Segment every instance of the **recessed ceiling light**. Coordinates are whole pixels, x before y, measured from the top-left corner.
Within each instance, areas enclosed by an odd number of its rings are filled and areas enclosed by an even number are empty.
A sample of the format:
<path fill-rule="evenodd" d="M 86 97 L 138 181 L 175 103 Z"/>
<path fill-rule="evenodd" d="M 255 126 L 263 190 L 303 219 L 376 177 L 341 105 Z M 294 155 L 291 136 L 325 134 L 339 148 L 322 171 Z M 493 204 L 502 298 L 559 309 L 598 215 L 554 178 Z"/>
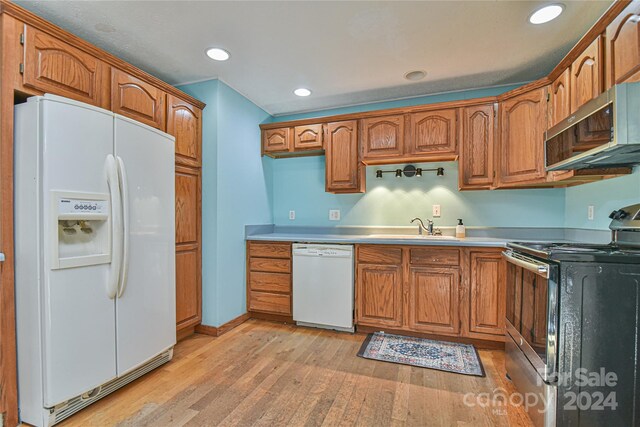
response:
<path fill-rule="evenodd" d="M 422 79 L 426 76 L 427 72 L 420 70 L 414 70 L 416 71 L 411 71 L 406 73 L 404 76 L 405 79 L 412 81 L 417 81 Z"/>
<path fill-rule="evenodd" d="M 212 59 L 219 61 L 225 61 L 229 59 L 230 55 L 226 50 L 219 48 L 209 48 L 206 52 L 207 56 L 211 58 Z"/>
<path fill-rule="evenodd" d="M 529 17 L 529 22 L 533 24 L 541 24 L 546 23 L 556 18 L 563 12 L 564 8 L 564 4 L 551 4 L 542 7 L 532 13 Z"/>
<path fill-rule="evenodd" d="M 294 90 L 294 94 L 301 97 L 305 97 L 311 95 L 311 91 L 309 89 L 305 88 L 299 88 Z"/>

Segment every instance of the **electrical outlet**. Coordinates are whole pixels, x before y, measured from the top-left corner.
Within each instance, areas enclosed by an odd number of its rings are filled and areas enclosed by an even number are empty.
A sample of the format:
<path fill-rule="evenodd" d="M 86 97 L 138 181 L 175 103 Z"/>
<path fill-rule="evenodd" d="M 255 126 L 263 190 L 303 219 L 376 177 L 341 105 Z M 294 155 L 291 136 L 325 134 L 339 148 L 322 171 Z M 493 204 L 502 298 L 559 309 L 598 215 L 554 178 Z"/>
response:
<path fill-rule="evenodd" d="M 441 206 L 439 205 L 433 205 L 432 208 L 432 215 L 435 219 L 436 218 L 441 216 Z"/>
<path fill-rule="evenodd" d="M 588 220 L 593 221 L 594 219 L 594 205 L 589 205 L 588 208 L 587 216 Z"/>
<path fill-rule="evenodd" d="M 289 220 L 295 220 L 296 215 L 295 210 L 290 210 L 289 213 Z"/>
<path fill-rule="evenodd" d="M 329 210 L 329 220 L 334 221 L 339 221 L 340 219 L 340 210 Z"/>

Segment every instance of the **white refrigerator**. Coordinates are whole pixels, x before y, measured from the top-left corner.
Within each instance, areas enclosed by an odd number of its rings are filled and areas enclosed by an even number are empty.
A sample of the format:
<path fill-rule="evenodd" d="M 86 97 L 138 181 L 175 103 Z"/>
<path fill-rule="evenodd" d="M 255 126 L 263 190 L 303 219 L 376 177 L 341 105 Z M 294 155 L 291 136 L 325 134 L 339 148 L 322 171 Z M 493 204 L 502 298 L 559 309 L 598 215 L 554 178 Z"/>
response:
<path fill-rule="evenodd" d="M 171 359 L 175 341 L 175 248 L 174 137 L 106 110 L 57 96 L 31 97 L 15 108 L 14 188 L 15 200 L 15 270 L 19 402 L 21 421 L 38 426 L 55 424 L 118 388 Z"/>

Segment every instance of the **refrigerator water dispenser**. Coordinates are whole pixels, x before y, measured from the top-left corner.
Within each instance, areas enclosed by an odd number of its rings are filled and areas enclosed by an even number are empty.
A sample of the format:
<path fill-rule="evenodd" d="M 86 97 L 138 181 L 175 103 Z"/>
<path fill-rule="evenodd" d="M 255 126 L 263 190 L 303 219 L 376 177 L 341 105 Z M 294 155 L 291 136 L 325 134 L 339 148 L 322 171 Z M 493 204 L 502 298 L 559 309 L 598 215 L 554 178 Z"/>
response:
<path fill-rule="evenodd" d="M 51 269 L 59 269 L 109 263 L 111 259 L 110 206 L 108 194 L 52 191 L 54 220 L 52 246 L 53 253 Z"/>

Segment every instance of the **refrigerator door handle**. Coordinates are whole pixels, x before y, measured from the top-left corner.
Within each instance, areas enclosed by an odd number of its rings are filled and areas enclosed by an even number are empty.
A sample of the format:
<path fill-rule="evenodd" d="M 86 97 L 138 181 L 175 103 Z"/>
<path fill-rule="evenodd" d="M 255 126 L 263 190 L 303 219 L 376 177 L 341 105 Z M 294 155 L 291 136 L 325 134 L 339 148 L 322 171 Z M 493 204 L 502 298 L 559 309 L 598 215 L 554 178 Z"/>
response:
<path fill-rule="evenodd" d="M 106 160 L 106 164 L 107 180 L 110 194 L 111 208 L 111 262 L 107 286 L 107 294 L 110 299 L 114 299 L 116 297 L 121 268 L 122 237 L 121 200 L 118 176 L 118 171 L 115 159 L 110 153 Z"/>
<path fill-rule="evenodd" d="M 122 297 L 126 288 L 129 259 L 129 232 L 130 228 L 129 219 L 129 208 L 128 185 L 126 170 L 124 163 L 121 157 L 117 156 L 117 160 L 118 166 L 119 186 L 121 194 L 122 203 L 123 229 L 122 261 L 121 268 L 118 294 L 118 298 Z"/>

